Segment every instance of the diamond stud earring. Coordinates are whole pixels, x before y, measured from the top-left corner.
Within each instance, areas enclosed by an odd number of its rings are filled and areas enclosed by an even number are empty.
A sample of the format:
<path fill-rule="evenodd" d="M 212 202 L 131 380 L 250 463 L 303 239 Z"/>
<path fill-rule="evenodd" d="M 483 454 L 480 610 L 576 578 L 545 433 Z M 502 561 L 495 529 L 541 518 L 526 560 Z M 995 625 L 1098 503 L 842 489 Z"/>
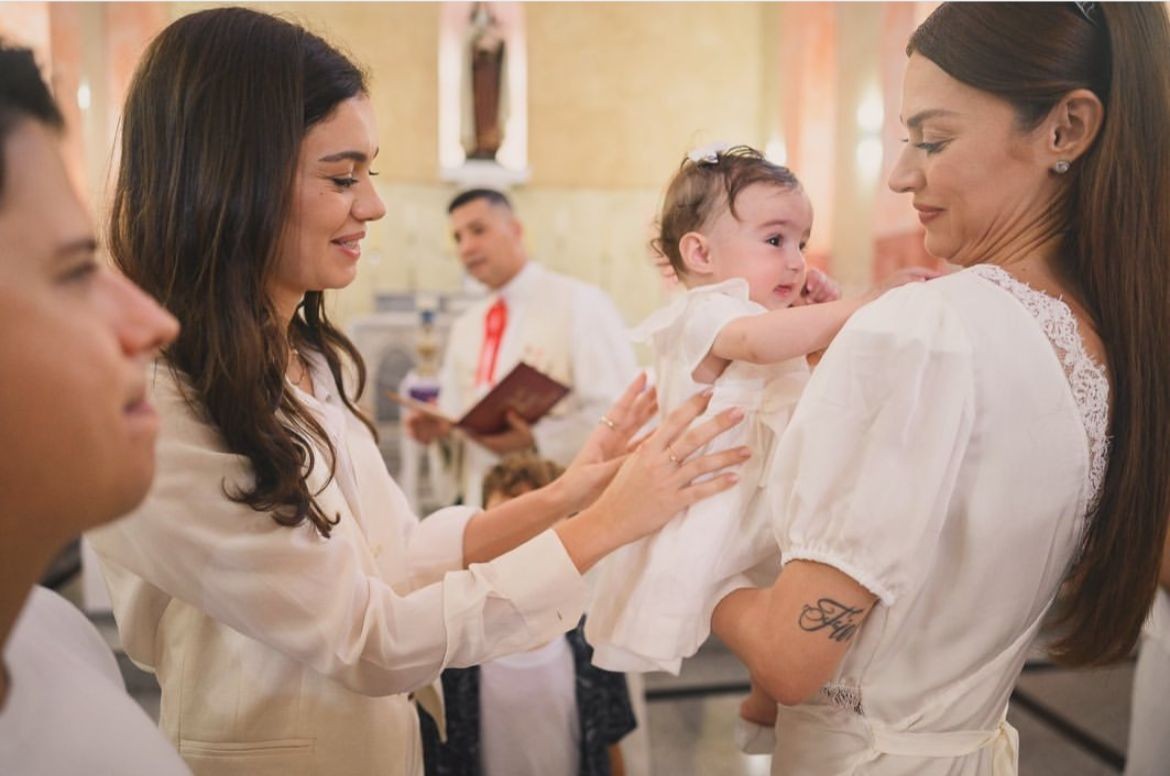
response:
<path fill-rule="evenodd" d="M 1052 171 L 1057 174 L 1062 175 L 1068 172 L 1071 166 L 1070 161 L 1061 159 L 1057 161 L 1052 167 Z"/>

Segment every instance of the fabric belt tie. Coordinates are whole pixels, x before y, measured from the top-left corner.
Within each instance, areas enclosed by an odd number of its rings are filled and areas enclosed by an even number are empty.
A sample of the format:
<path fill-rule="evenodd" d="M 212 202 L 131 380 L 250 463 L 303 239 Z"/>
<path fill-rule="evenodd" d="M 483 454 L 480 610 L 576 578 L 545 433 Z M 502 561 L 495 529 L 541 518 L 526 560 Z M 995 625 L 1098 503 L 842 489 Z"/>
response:
<path fill-rule="evenodd" d="M 871 728 L 873 739 L 873 748 L 877 753 L 899 756 L 931 758 L 953 758 L 968 755 L 988 746 L 993 747 L 992 772 L 995 776 L 1004 776 L 1017 773 L 1018 759 L 1018 732 L 1006 720 L 1002 720 L 994 730 L 935 732 L 895 731 L 876 727 Z"/>
<path fill-rule="evenodd" d="M 933 758 L 948 759 L 966 757 L 986 747 L 992 747 L 991 776 L 1018 776 L 1018 733 L 1004 718 L 994 729 L 950 731 L 945 732 L 901 730 L 868 720 L 855 711 L 832 705 L 808 705 L 789 707 L 780 705 L 775 730 L 775 753 L 772 773 L 787 776 L 821 776 L 825 774 L 853 774 L 882 757 Z"/>

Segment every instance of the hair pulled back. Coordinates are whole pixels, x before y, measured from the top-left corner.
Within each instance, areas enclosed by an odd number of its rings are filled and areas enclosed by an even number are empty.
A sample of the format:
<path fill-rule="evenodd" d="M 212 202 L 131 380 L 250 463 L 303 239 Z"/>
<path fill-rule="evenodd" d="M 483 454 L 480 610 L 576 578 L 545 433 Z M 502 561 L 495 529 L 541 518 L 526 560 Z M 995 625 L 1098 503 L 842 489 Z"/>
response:
<path fill-rule="evenodd" d="M 1125 657 L 1135 643 L 1155 591 L 1170 507 L 1170 311 L 1170 151 L 1165 140 L 1170 130 L 1170 29 L 1163 3 L 947 3 L 937 9 L 911 37 L 906 53 L 922 55 L 957 80 L 1012 103 L 1022 130 L 1034 128 L 1066 93 L 1081 88 L 1093 91 L 1104 105 L 1104 123 L 1092 147 L 1075 162 L 1066 178 L 1067 191 L 1053 203 L 1053 216 L 1064 235 L 1057 271 L 1089 312 L 1106 349 L 1112 381 L 1111 450 L 1101 496 L 1089 518 L 1083 553 L 1071 572 L 1060 610 L 1061 639 L 1052 646 L 1053 656 L 1071 664 L 1097 664 Z"/>

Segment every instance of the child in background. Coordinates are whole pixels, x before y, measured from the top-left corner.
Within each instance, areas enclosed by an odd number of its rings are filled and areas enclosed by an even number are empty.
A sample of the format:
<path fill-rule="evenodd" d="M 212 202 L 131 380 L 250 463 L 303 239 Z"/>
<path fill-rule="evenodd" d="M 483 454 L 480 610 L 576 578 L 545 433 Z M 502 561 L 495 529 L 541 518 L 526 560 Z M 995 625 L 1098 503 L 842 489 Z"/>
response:
<path fill-rule="evenodd" d="M 595 647 L 594 664 L 613 671 L 679 671 L 682 658 L 692 656 L 709 634 L 711 613 L 721 598 L 738 587 L 772 585 L 779 571 L 779 556 L 763 491 L 774 442 L 785 427 L 809 375 L 806 355 L 825 349 L 853 311 L 880 293 L 810 305 L 805 298 L 806 267 L 803 251 L 812 227 L 812 206 L 795 176 L 748 147 L 702 149 L 687 156 L 668 188 L 654 245 L 688 291 L 635 328 L 634 338 L 652 343 L 661 412 L 667 412 L 703 388 L 713 388 L 708 414 L 736 405 L 745 411 L 745 420 L 714 443 L 722 450 L 745 444 L 753 450 L 736 487 L 697 505 L 653 535 L 625 547 L 606 561 L 586 627 L 586 638 Z M 902 271 L 887 287 L 930 276 L 925 270 Z M 769 703 L 753 694 L 745 709 Z"/>
<path fill-rule="evenodd" d="M 500 658 L 477 667 L 444 670 L 442 676 L 447 722 L 447 742 L 439 743 L 433 721 L 423 716 L 424 758 L 427 776 L 621 776 L 624 770 L 617 742 L 636 727 L 625 676 L 591 666 L 592 651 L 579 627 L 533 651 Z M 551 483 L 562 471 L 556 464 L 529 452 L 508 456 L 488 472 L 482 483 L 486 509 Z"/>

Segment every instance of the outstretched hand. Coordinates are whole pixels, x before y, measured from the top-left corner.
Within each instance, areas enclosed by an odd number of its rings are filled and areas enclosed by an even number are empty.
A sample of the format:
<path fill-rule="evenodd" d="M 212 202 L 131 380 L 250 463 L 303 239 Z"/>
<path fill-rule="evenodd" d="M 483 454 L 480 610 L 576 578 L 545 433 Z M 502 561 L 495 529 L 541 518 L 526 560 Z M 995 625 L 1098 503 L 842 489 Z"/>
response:
<path fill-rule="evenodd" d="M 656 387 L 647 387 L 648 379 L 646 373 L 642 371 L 600 419 L 573 462 L 597 463 L 610 460 L 628 453 L 633 437 L 658 411 Z"/>
<path fill-rule="evenodd" d="M 643 372 L 629 385 L 618 399 L 600 419 L 576 457 L 558 481 L 574 511 L 578 511 L 593 502 L 614 476 L 630 450 L 634 436 L 658 411 L 656 390 L 652 387 L 647 388 L 647 376 Z"/>
<path fill-rule="evenodd" d="M 696 502 L 732 487 L 738 480 L 736 473 L 724 473 L 696 483 L 697 478 L 746 461 L 751 451 L 743 447 L 690 458 L 694 453 L 718 435 L 741 421 L 744 413 L 736 408 L 729 409 L 693 428 L 687 427 L 706 410 L 710 394 L 698 394 L 669 414 L 660 426 L 627 456 L 613 480 L 595 502 L 575 518 L 556 528 L 579 571 L 584 571 L 614 549 L 656 531 L 682 510 Z"/>

